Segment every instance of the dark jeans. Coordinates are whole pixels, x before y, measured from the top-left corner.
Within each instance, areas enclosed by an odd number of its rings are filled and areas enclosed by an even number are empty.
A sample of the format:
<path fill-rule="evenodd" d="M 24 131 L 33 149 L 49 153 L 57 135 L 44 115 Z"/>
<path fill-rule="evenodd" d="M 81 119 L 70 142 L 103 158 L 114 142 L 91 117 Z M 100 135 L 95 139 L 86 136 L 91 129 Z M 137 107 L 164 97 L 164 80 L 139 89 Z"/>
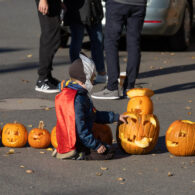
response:
<path fill-rule="evenodd" d="M 50 76 L 51 75 L 53 60 L 55 54 L 60 45 L 61 42 L 60 31 L 61 33 L 59 14 L 60 16 L 61 4 L 60 0 L 48 0 L 49 8 L 49 14 L 45 15 L 44 15 L 38 11 L 39 21 L 40 21 L 41 33 L 40 39 L 39 58 L 39 67 L 38 71 L 39 79 L 42 80 Z M 35 0 L 38 7 L 39 1 L 39 0 Z"/>
<path fill-rule="evenodd" d="M 82 46 L 82 43 L 84 35 L 84 30 L 86 29 L 88 34 L 90 38 L 91 44 L 91 50 L 92 58 L 95 64 L 97 72 L 104 72 L 105 70 L 104 62 L 103 47 L 103 40 L 102 27 L 101 23 L 90 26 L 86 26 L 82 24 L 77 24 L 72 23 L 70 26 L 71 31 L 71 35 L 70 54 L 71 61 L 72 63 L 75 59 L 79 58 L 79 54 L 81 50 Z"/>
<path fill-rule="evenodd" d="M 145 10 L 146 10 L 145 6 L 138 6 L 119 3 L 115 2 L 112 0 L 106 0 L 106 15 L 105 38 L 105 48 L 107 65 L 108 77 L 108 83 L 107 88 L 110 90 L 114 90 L 118 89 L 118 80 L 120 73 L 119 59 L 118 52 L 118 44 L 124 25 L 126 26 L 126 41 L 128 56 L 126 71 L 127 76 L 124 83 L 123 88 L 125 89 L 129 89 L 134 87 L 135 81 L 139 71 L 140 59 L 141 58 L 140 51 L 140 40 L 145 14 Z"/>

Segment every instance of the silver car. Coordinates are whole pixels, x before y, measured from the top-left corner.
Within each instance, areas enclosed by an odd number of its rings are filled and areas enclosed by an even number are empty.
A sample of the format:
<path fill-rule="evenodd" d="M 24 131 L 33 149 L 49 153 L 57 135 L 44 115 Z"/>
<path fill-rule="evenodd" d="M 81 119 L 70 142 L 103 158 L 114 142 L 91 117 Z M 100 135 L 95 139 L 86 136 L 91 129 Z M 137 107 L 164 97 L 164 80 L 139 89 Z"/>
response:
<path fill-rule="evenodd" d="M 167 39 L 168 37 L 171 48 L 171 49 L 178 50 L 183 50 L 187 48 L 190 44 L 190 42 L 192 23 L 193 23 L 195 18 L 194 16 L 195 0 L 147 0 L 147 7 L 145 20 L 142 33 L 145 36 L 167 36 Z M 105 17 L 102 22 L 103 26 L 105 25 Z M 104 11 L 106 11 L 105 8 L 105 3 L 103 3 Z"/>

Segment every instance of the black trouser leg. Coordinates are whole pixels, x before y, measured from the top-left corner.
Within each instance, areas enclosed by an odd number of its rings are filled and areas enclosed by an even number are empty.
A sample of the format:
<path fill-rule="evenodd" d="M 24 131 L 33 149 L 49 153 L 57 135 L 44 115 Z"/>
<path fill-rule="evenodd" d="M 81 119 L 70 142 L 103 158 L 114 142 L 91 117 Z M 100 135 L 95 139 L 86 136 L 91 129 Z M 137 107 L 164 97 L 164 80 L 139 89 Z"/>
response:
<path fill-rule="evenodd" d="M 60 22 L 59 18 L 61 6 L 60 5 L 60 1 L 58 0 L 48 0 L 49 8 L 49 14 L 45 15 L 42 15 L 39 11 L 38 14 L 40 23 L 41 31 L 40 41 L 39 56 L 39 67 L 38 71 L 39 79 L 42 80 L 48 77 L 48 75 L 51 75 L 53 59 L 56 52 L 60 45 L 61 40 L 60 33 L 61 29 L 60 26 Z M 36 0 L 37 6 L 39 1 L 40 0 Z"/>

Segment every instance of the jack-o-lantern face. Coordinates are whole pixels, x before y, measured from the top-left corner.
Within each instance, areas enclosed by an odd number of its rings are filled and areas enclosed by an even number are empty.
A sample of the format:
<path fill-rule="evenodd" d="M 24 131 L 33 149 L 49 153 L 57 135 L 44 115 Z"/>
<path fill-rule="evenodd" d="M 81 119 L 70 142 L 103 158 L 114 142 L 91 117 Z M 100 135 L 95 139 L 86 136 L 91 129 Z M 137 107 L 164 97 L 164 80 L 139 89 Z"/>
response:
<path fill-rule="evenodd" d="M 21 124 L 14 122 L 16 123 L 10 123 L 6 124 L 3 128 L 2 135 L 2 142 L 4 146 L 11 147 L 21 147 L 25 146 L 27 142 L 28 134 L 26 128 Z"/>
<path fill-rule="evenodd" d="M 39 126 L 38 128 L 35 128 L 30 131 L 28 137 L 28 141 L 30 146 L 34 148 L 45 148 L 49 146 L 51 142 L 50 134 L 48 130 L 44 129 L 43 130 L 44 126 L 43 121 L 40 121 Z"/>
<path fill-rule="evenodd" d="M 56 126 L 52 129 L 51 134 L 51 143 L 55 149 L 56 147 L 57 149 L 58 145 L 56 135 Z"/>
<path fill-rule="evenodd" d="M 108 125 L 104 124 L 100 124 L 94 123 L 92 128 L 93 134 L 95 138 L 101 140 L 101 142 L 105 143 L 109 145 L 112 145 L 112 140 L 113 138 L 111 129 Z"/>
<path fill-rule="evenodd" d="M 127 94 L 130 98 L 130 99 L 127 106 L 127 112 L 134 112 L 140 114 L 152 114 L 153 112 L 153 104 L 151 99 L 150 98 L 154 93 L 153 91 L 147 88 L 133 88 L 127 92 Z"/>
<path fill-rule="evenodd" d="M 119 124 L 117 130 L 117 140 L 119 144 L 120 144 L 124 151 L 130 154 L 144 154 L 148 153 L 153 150 L 157 142 L 159 133 L 159 124 L 158 120 L 155 116 L 151 114 L 147 115 L 141 115 L 134 113 L 127 113 L 129 112 L 123 114 L 129 116 L 127 119 L 128 123 Z"/>
<path fill-rule="evenodd" d="M 193 122 L 186 120 L 176 120 L 170 125 L 166 133 L 166 145 L 169 152 L 177 156 L 184 156 L 195 155 L 195 122 Z"/>

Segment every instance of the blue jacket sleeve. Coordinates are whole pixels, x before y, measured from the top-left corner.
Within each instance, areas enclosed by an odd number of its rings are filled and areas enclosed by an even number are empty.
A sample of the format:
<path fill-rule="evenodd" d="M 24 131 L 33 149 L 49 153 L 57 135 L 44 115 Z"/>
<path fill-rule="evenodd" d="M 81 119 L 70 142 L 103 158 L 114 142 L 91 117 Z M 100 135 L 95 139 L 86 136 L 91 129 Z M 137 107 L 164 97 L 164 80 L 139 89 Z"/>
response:
<path fill-rule="evenodd" d="M 98 111 L 96 109 L 96 115 L 95 122 L 104 124 L 109 123 L 117 122 L 119 119 L 119 114 L 115 114 L 114 112 Z"/>
<path fill-rule="evenodd" d="M 76 128 L 77 134 L 79 138 L 85 147 L 95 150 L 97 150 L 102 144 L 99 140 L 95 139 L 92 133 L 92 125 L 93 121 L 88 121 L 88 112 L 89 110 L 86 103 L 86 98 L 82 96 L 77 96 L 75 99 L 75 104 L 74 102 L 75 108 L 75 112 Z M 91 122 L 91 126 L 90 124 Z"/>

